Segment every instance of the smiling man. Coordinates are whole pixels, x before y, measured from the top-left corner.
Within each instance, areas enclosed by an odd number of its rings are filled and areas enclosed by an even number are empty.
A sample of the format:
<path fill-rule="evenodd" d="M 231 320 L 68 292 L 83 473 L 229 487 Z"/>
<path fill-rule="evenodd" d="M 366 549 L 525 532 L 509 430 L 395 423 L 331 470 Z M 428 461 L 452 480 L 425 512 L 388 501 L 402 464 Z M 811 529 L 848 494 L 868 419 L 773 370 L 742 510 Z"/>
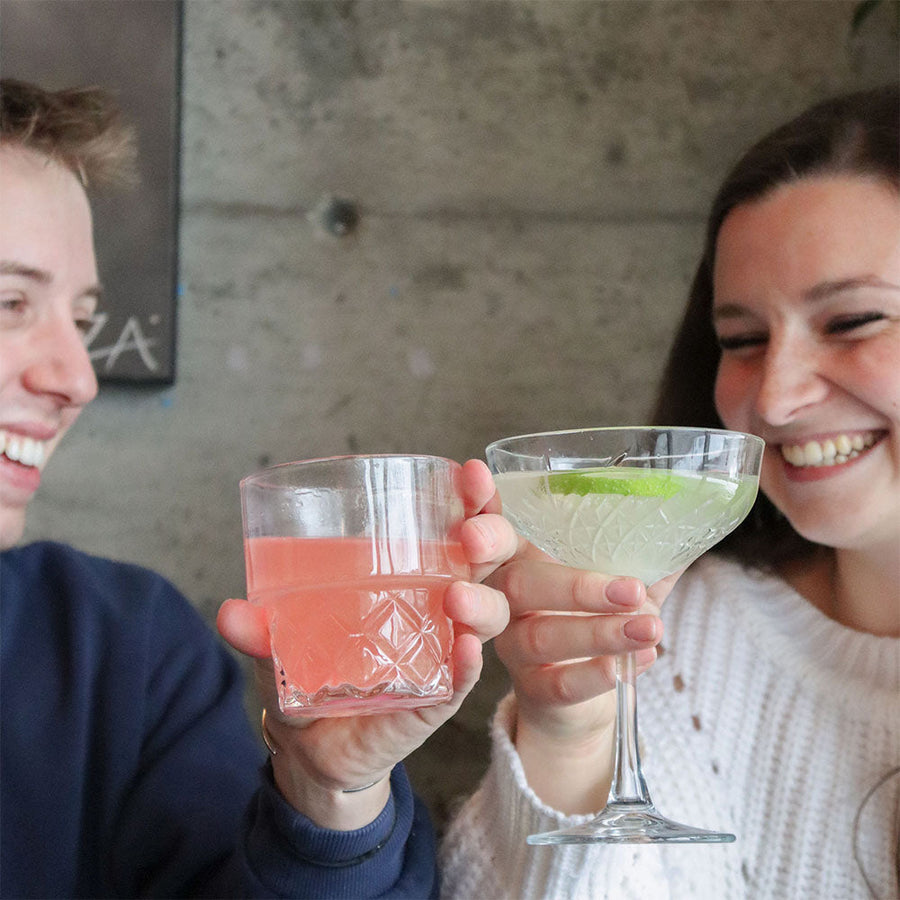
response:
<path fill-rule="evenodd" d="M 238 823 L 258 785 L 259 750 L 242 714 L 240 673 L 184 598 L 159 576 L 138 567 L 93 558 L 62 545 L 44 542 L 20 547 L 28 505 L 40 486 L 42 472 L 62 438 L 97 392 L 97 381 L 82 339 L 100 297 L 88 189 L 130 181 L 134 172 L 135 138 L 104 95 L 91 89 L 49 93 L 30 85 L 4 80 L 0 84 L 0 360 L 0 609 L 2 616 L 2 818 L 0 822 L 0 893 L 8 897 L 171 894 L 201 890 L 236 892 L 248 881 L 234 849 Z M 209 752 L 218 738 L 237 756 L 225 766 Z M 176 809 L 176 799 L 201 827 L 188 831 Z M 179 688 L 176 681 L 190 676 L 190 687 Z M 200 752 L 204 769 L 189 761 Z"/>
<path fill-rule="evenodd" d="M 438 885 L 433 836 L 427 812 L 412 790 L 400 761 L 456 711 L 481 672 L 481 642 L 503 629 L 509 615 L 504 595 L 481 584 L 455 584 L 448 593 L 447 611 L 458 628 L 454 656 L 454 698 L 441 708 L 297 727 L 270 715 L 273 759 L 263 765 L 262 745 L 248 728 L 240 668 L 214 633 L 170 582 L 138 566 L 93 557 L 58 542 L 20 545 L 28 505 L 40 486 L 42 470 L 82 410 L 97 394 L 97 382 L 82 338 L 100 297 L 88 192 L 95 186 L 130 179 L 134 154 L 133 136 L 103 92 L 90 89 L 51 92 L 6 79 L 0 82 L 0 535 L 0 757 L 0 897 L 196 896 L 436 897 Z M 465 479 L 473 570 L 481 577 L 514 551 L 515 537 L 502 517 L 478 515 L 494 491 L 485 466 L 469 465 Z M 245 600 L 225 603 L 219 625 L 228 642 L 269 666 L 266 627 Z"/>

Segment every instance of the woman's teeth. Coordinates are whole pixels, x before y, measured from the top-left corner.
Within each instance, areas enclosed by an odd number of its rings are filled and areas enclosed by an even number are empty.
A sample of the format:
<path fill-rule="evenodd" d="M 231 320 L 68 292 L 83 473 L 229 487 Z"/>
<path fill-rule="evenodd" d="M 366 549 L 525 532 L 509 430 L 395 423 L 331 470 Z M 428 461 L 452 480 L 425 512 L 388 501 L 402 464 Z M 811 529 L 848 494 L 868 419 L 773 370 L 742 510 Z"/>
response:
<path fill-rule="evenodd" d="M 46 457 L 45 442 L 26 436 L 0 431 L 0 452 L 9 459 L 27 466 L 41 467 Z"/>
<path fill-rule="evenodd" d="M 792 465 L 798 467 L 814 466 L 816 467 L 838 465 L 845 463 L 873 445 L 876 441 L 876 435 L 873 431 L 851 435 L 842 435 L 822 441 L 809 441 L 802 445 L 782 445 L 781 452 L 784 459 Z"/>

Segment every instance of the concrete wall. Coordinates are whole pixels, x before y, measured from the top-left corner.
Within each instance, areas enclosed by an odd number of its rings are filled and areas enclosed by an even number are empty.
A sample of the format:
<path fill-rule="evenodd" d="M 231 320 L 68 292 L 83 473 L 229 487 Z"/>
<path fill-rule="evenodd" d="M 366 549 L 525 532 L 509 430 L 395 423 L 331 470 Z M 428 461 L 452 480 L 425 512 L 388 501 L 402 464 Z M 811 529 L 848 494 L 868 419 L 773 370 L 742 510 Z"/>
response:
<path fill-rule="evenodd" d="M 418 451 L 465 459 L 504 434 L 566 426 L 638 423 L 644 417 L 691 276 L 707 204 L 726 167 L 750 140 L 820 97 L 897 77 L 897 40 L 893 10 L 883 5 L 852 35 L 853 2 L 641 0 L 371 0 L 362 3 L 331 0 L 187 0 L 185 9 L 181 269 L 177 384 L 167 390 L 105 387 L 55 457 L 30 515 L 28 537 L 56 537 L 97 553 L 138 561 L 168 574 L 211 618 L 221 599 L 244 592 L 238 480 L 264 464 L 346 452 Z M 451 797 L 475 783 L 486 761 L 485 721 L 504 684 L 501 667 L 492 660 L 484 683 L 456 719 L 415 755 L 412 772 L 441 820 Z M 326 210 L 334 197 L 356 204 L 359 225 L 342 237 L 328 231 Z"/>

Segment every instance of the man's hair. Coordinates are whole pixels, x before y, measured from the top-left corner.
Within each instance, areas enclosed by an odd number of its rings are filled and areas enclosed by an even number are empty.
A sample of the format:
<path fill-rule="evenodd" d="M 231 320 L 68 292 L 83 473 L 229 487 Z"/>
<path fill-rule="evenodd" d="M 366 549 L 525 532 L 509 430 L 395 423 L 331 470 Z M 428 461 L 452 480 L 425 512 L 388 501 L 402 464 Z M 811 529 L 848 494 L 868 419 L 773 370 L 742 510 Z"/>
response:
<path fill-rule="evenodd" d="M 109 93 L 97 87 L 81 87 L 49 92 L 31 83 L 0 78 L 0 147 L 13 145 L 39 153 L 72 171 L 84 187 L 124 186 L 136 181 L 136 139 L 134 129 L 123 121 L 120 109 Z"/>
<path fill-rule="evenodd" d="M 848 94 L 818 103 L 760 140 L 741 157 L 725 179 L 712 205 L 707 224 L 705 247 L 691 286 L 689 299 L 663 375 L 652 421 L 661 425 L 678 426 L 723 427 L 714 403 L 714 387 L 721 353 L 712 324 L 713 274 L 717 239 L 723 221 L 736 206 L 762 198 L 780 186 L 814 176 L 849 175 L 878 179 L 892 190 L 900 191 L 900 90 L 894 85 Z M 814 554 L 821 548 L 801 537 L 771 502 L 761 493 L 748 519 L 717 546 L 717 551 L 765 569 Z"/>

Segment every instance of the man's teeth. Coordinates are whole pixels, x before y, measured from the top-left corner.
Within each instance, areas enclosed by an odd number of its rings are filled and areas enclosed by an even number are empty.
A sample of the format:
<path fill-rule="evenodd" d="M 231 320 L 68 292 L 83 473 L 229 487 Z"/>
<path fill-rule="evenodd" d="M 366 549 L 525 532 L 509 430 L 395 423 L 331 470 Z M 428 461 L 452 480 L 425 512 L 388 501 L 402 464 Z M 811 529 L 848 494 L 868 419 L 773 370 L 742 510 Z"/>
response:
<path fill-rule="evenodd" d="M 26 436 L 0 431 L 0 452 L 9 459 L 27 466 L 40 467 L 44 462 L 46 454 L 46 443 Z"/>
<path fill-rule="evenodd" d="M 809 441 L 802 445 L 782 445 L 781 451 L 784 459 L 792 465 L 799 467 L 840 465 L 857 456 L 876 442 L 875 432 L 856 433 L 852 436 L 843 434 L 823 441 Z"/>

